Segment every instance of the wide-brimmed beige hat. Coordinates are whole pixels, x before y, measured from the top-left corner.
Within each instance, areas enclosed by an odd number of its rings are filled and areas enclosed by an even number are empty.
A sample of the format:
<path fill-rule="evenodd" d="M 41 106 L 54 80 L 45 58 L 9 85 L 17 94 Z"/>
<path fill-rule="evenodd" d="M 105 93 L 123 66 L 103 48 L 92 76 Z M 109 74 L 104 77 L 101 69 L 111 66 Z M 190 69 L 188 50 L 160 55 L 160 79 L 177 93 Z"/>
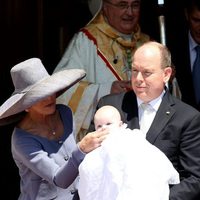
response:
<path fill-rule="evenodd" d="M 0 125 L 9 123 L 13 122 L 17 118 L 17 114 L 23 112 L 23 111 L 39 101 L 53 94 L 61 95 L 65 91 L 83 78 L 84 78 L 86 74 L 84 70 L 80 69 L 73 69 L 63 70 L 55 73 L 51 75 L 49 75 L 42 63 L 40 59 L 36 58 L 31 58 L 14 66 L 10 71 L 13 83 L 15 88 L 14 92 L 8 100 L 6 100 L 0 108 Z"/>

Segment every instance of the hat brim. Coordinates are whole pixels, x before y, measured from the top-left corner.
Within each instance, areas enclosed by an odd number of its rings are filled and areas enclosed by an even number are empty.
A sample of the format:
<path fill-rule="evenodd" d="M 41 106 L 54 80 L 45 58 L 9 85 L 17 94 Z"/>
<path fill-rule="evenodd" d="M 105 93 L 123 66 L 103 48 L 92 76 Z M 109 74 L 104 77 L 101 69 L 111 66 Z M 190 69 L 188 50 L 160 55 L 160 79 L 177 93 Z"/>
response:
<path fill-rule="evenodd" d="M 75 84 L 85 77 L 86 74 L 84 70 L 78 69 L 67 69 L 69 70 L 65 70 L 59 71 L 55 73 L 36 84 L 31 88 L 27 91 L 23 93 L 17 94 L 12 95 L 0 108 L 0 120 L 4 119 L 6 122 L 5 117 L 9 121 L 8 117 L 10 116 L 11 118 L 18 113 L 19 113 L 30 107 L 43 99 L 56 93 L 56 94 L 60 95 Z"/>

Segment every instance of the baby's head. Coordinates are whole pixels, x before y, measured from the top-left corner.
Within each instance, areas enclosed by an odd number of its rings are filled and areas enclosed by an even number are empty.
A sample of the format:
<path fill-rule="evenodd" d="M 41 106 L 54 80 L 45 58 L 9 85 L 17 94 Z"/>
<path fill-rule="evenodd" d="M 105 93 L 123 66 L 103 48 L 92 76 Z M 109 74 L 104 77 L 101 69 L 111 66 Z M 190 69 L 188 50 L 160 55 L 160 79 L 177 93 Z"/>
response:
<path fill-rule="evenodd" d="M 114 128 L 119 127 L 124 123 L 121 121 L 121 117 L 120 114 L 116 108 L 112 106 L 108 105 L 107 105 L 98 109 L 95 114 L 94 118 L 95 130 L 97 130 L 101 128 Z"/>

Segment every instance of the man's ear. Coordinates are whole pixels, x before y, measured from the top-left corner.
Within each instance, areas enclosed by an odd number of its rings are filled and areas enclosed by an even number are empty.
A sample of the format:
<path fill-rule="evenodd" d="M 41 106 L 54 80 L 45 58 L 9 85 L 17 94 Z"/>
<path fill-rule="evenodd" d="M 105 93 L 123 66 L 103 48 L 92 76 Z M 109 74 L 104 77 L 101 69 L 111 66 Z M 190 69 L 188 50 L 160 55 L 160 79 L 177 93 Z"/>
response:
<path fill-rule="evenodd" d="M 172 67 L 166 67 L 164 70 L 164 82 L 167 83 L 170 79 L 172 75 Z"/>

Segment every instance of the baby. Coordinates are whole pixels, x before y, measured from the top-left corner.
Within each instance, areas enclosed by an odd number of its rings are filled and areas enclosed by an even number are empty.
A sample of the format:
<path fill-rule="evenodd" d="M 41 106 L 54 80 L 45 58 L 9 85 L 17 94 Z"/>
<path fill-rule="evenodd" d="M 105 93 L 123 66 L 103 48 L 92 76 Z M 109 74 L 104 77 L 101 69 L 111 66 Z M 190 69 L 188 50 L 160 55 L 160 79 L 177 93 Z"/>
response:
<path fill-rule="evenodd" d="M 109 106 L 104 106 L 97 110 L 95 114 L 94 119 L 95 130 L 99 130 L 101 128 L 107 128 L 111 129 L 114 128 L 118 128 L 124 123 L 121 121 L 121 117 L 120 114 L 116 108 L 108 105 Z"/>
<path fill-rule="evenodd" d="M 94 121 L 96 130 L 103 128 L 108 128 L 111 132 L 103 142 L 101 147 L 98 148 L 87 154 L 79 167 L 80 180 L 79 185 L 79 192 L 80 200 L 118 200 L 135 199 L 144 200 L 148 199 L 159 200 L 169 200 L 169 184 L 179 184 L 179 175 L 167 157 L 156 147 L 148 142 L 141 131 L 137 129 L 131 130 L 125 127 L 127 126 L 121 121 L 120 115 L 117 109 L 111 106 L 104 106 L 97 111 L 94 117 Z"/>

